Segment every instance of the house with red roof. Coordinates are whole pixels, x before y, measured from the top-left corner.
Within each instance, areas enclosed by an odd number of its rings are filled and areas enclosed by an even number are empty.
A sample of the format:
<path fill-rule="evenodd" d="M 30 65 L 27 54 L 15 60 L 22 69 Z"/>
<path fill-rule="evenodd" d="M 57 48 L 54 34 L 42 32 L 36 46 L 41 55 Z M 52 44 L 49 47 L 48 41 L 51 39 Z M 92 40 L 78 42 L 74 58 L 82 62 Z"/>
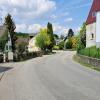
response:
<path fill-rule="evenodd" d="M 93 0 L 93 3 L 89 13 L 88 17 L 86 21 L 86 46 L 89 47 L 93 46 L 97 45 L 95 46 L 100 47 L 100 0 Z"/>

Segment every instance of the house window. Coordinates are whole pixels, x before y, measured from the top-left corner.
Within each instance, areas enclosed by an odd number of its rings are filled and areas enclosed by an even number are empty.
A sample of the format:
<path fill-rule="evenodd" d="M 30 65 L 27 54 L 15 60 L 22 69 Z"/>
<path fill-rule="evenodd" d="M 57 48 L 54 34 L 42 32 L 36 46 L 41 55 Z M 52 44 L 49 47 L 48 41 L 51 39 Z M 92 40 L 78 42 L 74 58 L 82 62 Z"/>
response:
<path fill-rule="evenodd" d="M 92 32 L 91 36 L 91 40 L 95 39 L 94 38 L 94 34 Z"/>
<path fill-rule="evenodd" d="M 8 45 L 6 45 L 6 50 L 8 50 Z"/>
<path fill-rule="evenodd" d="M 13 49 L 11 48 L 13 47 L 9 46 L 9 50 Z"/>
<path fill-rule="evenodd" d="M 93 18 L 96 17 L 96 12 L 93 12 L 92 15 Z"/>

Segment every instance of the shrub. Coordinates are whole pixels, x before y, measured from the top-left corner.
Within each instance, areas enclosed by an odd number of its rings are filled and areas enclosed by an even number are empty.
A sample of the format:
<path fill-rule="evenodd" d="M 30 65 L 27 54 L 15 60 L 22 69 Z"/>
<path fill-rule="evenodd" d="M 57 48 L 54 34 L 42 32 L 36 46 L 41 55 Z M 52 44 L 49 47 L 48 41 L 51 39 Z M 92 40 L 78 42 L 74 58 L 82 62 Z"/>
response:
<path fill-rule="evenodd" d="M 77 48 L 77 44 L 78 38 L 74 36 L 74 37 L 71 38 L 72 44 L 72 48 L 76 49 Z"/>
<path fill-rule="evenodd" d="M 96 58 L 100 58 L 100 48 L 96 48 L 95 46 L 92 47 L 83 49 L 79 51 L 79 54 L 91 57 Z"/>
<path fill-rule="evenodd" d="M 59 46 L 56 45 L 52 48 L 55 50 L 59 50 Z"/>
<path fill-rule="evenodd" d="M 72 49 L 72 42 L 71 38 L 67 40 L 69 41 L 66 42 L 66 49 Z"/>
<path fill-rule="evenodd" d="M 60 50 L 64 49 L 64 41 L 61 41 L 58 45 Z"/>
<path fill-rule="evenodd" d="M 47 33 L 47 29 L 41 29 L 39 34 L 37 35 L 36 40 L 36 47 L 37 45 L 40 49 L 41 47 L 41 51 L 42 50 L 45 52 L 46 51 L 48 46 L 49 46 L 51 42 L 50 41 L 49 35 Z"/>

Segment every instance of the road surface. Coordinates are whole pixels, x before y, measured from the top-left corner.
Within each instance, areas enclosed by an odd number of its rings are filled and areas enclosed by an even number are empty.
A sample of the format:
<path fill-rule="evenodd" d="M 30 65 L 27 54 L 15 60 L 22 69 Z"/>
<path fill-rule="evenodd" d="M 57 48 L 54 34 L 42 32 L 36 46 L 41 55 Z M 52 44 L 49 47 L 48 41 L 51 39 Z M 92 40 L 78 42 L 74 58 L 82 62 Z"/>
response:
<path fill-rule="evenodd" d="M 60 51 L 53 55 L 48 55 L 41 57 L 36 58 L 23 62 L 18 63 L 0 64 L 0 73 L 2 77 L 0 79 L 0 100 L 100 100 L 100 73 L 88 68 L 81 65 L 77 63 L 72 60 L 72 56 L 76 53 L 75 52 L 67 51 Z"/>

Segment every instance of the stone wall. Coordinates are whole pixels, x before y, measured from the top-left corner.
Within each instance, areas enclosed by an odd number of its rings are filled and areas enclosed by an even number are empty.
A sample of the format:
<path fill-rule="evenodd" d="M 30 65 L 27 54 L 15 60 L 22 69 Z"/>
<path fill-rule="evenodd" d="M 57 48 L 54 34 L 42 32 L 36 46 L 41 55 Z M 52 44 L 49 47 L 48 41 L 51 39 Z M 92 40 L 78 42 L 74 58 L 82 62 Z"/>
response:
<path fill-rule="evenodd" d="M 89 57 L 78 54 L 77 55 L 80 59 L 82 62 L 89 64 L 95 67 L 100 67 L 100 59 Z"/>

